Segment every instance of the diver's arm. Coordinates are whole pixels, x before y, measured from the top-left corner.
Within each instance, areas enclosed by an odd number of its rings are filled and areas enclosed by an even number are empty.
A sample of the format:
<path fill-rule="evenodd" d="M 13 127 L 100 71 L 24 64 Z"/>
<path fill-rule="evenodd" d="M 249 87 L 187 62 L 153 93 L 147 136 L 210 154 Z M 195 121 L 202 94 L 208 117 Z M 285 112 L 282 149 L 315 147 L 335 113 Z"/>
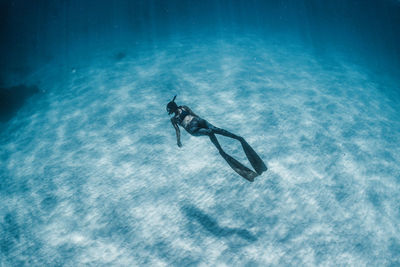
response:
<path fill-rule="evenodd" d="M 177 143 L 178 147 L 182 147 L 182 145 L 180 139 L 180 130 L 174 119 L 175 118 L 171 118 L 171 122 L 173 126 L 175 129 L 176 133 Z"/>
<path fill-rule="evenodd" d="M 189 107 L 184 105 L 184 106 L 181 107 L 185 108 L 189 113 L 189 114 L 195 117 L 200 117 L 194 113 Z"/>

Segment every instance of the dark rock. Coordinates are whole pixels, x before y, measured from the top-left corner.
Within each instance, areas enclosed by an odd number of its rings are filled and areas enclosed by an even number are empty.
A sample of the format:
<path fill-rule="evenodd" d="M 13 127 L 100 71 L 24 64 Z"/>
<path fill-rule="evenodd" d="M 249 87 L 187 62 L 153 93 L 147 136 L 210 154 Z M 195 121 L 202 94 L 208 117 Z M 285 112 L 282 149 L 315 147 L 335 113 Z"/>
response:
<path fill-rule="evenodd" d="M 36 94 L 40 92 L 37 86 L 18 85 L 13 87 L 5 88 L 0 88 L 0 122 L 6 122 L 10 120 L 24 104 L 27 99 Z"/>

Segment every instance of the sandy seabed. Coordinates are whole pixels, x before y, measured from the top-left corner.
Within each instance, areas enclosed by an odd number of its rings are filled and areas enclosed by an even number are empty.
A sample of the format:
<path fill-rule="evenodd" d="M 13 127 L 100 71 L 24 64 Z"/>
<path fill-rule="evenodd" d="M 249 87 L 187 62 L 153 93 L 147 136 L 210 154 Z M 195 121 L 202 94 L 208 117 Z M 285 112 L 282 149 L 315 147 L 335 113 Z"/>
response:
<path fill-rule="evenodd" d="M 390 88 L 360 67 L 339 56 L 324 60 L 301 47 L 285 47 L 248 36 L 233 40 L 217 40 L 201 43 L 181 39 L 150 49 L 100 51 L 96 56 L 77 57 L 70 68 L 54 62 L 46 65 L 27 78 L 26 83 L 39 82 L 44 94 L 29 101 L 8 124 L 0 136 L 0 201 L 0 266 L 190 266 L 265 266 L 269 265 L 312 266 L 394 266 L 400 264 L 400 149 L 400 123 L 399 104 L 386 93 Z M 195 112 L 215 125 L 245 137 L 265 161 L 269 170 L 250 184 L 232 171 L 207 137 L 193 137 L 182 130 L 182 149 L 177 148 L 174 130 L 165 111 L 165 104 L 177 93 L 177 104 L 188 105 Z M 221 136 L 221 145 L 238 160 L 249 165 L 239 143 Z"/>

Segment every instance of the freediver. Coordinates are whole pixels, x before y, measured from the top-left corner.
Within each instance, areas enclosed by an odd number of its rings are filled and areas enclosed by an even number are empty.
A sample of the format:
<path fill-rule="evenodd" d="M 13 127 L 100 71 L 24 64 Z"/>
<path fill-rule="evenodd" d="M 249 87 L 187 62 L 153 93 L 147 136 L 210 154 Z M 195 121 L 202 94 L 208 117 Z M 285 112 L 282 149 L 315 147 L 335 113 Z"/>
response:
<path fill-rule="evenodd" d="M 181 126 L 189 133 L 194 136 L 208 136 L 218 150 L 220 154 L 237 173 L 249 181 L 253 182 L 255 177 L 262 174 L 267 168 L 263 161 L 245 140 L 244 138 L 229 132 L 225 130 L 214 126 L 194 113 L 188 106 L 178 106 L 175 102 L 176 96 L 168 103 L 166 108 L 169 115 L 174 114 L 171 120 L 171 122 L 176 131 L 177 145 L 182 148 L 182 144 L 180 140 L 180 131 L 179 126 Z M 228 137 L 233 138 L 241 142 L 243 149 L 255 172 L 251 170 L 226 153 L 224 151 L 220 145 L 215 135 L 218 134 Z"/>

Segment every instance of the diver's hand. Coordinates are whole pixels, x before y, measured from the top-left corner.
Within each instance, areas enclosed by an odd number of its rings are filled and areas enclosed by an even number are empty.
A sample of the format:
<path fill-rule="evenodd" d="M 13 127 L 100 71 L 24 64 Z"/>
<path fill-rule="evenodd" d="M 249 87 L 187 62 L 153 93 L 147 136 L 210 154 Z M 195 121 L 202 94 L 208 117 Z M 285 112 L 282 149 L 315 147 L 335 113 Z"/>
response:
<path fill-rule="evenodd" d="M 179 140 L 177 143 L 178 147 L 182 147 L 182 144 Z"/>

